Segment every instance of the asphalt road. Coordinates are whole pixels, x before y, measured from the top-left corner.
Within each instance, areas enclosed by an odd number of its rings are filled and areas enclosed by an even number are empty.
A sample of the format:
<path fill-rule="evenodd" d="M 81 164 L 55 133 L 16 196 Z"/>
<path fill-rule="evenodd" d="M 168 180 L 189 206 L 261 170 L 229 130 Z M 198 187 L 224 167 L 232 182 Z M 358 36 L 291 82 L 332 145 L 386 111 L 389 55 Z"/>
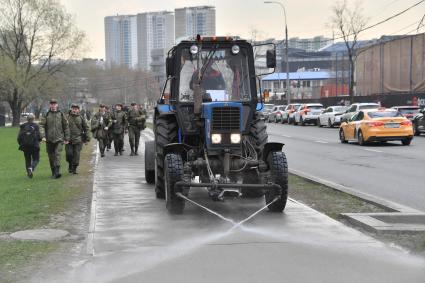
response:
<path fill-rule="evenodd" d="M 375 196 L 419 210 L 425 211 L 425 136 L 415 137 L 410 146 L 402 146 L 400 142 L 389 142 L 385 144 L 379 144 L 360 146 L 354 143 L 340 144 L 338 134 L 338 128 L 320 128 L 316 126 L 297 126 L 268 123 L 269 140 L 285 143 L 284 151 L 287 155 L 289 168 L 363 192 Z"/>
<path fill-rule="evenodd" d="M 265 205 L 264 199 L 241 199 L 212 202 L 204 190 L 191 190 L 190 198 L 226 217 L 227 221 L 216 216 L 195 205 L 188 203 L 183 215 L 170 215 L 165 208 L 164 200 L 156 200 L 153 185 L 145 184 L 143 156 L 130 157 L 127 150 L 124 156 L 113 157 L 110 151 L 106 157 L 100 159 L 95 172 L 91 228 L 88 246 L 93 256 L 48 270 L 43 270 L 31 281 L 36 282 L 181 282 L 329 282 L 422 282 L 425 277 L 424 260 L 383 244 L 372 238 L 344 225 L 293 200 L 289 201 L 284 213 L 272 213 L 262 211 L 241 226 L 235 227 L 234 223 L 244 220 Z M 143 140 L 153 137 L 144 132 Z"/>

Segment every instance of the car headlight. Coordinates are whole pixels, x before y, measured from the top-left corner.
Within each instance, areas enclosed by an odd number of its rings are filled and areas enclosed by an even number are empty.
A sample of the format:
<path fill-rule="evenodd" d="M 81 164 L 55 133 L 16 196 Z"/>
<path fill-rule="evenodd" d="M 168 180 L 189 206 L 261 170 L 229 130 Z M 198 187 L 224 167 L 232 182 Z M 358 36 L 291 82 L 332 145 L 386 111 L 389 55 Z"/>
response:
<path fill-rule="evenodd" d="M 241 135 L 239 134 L 231 134 L 231 143 L 236 144 L 237 144 L 241 142 Z"/>
<path fill-rule="evenodd" d="M 212 134 L 211 136 L 211 140 L 213 144 L 217 144 L 221 143 L 222 138 L 221 134 Z"/>

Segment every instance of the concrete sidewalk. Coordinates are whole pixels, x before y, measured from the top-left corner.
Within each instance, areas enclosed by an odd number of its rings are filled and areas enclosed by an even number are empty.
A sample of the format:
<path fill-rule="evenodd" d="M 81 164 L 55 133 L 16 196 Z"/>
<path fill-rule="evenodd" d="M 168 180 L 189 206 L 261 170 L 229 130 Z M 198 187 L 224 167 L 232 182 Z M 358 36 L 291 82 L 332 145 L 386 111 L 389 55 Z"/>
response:
<path fill-rule="evenodd" d="M 184 215 L 173 216 L 167 213 L 164 201 L 155 199 L 154 186 L 146 184 L 144 179 L 143 154 L 130 158 L 127 144 L 125 156 L 114 157 L 112 153 L 99 160 L 95 175 L 95 207 L 89 250 L 94 255 L 88 261 L 65 274 L 48 273 L 39 281 L 62 282 L 404 282 L 425 282 L 425 260 L 393 247 L 389 247 L 314 210 L 293 200 L 289 201 L 284 214 L 275 214 L 264 211 L 240 228 L 229 231 L 233 225 L 187 202 Z M 223 202 L 212 202 L 204 191 L 191 191 L 191 198 L 228 218 L 239 222 L 264 206 L 264 199 L 240 199 Z M 143 140 L 152 139 L 152 133 L 144 130 Z M 141 153 L 145 148 L 142 142 Z"/>

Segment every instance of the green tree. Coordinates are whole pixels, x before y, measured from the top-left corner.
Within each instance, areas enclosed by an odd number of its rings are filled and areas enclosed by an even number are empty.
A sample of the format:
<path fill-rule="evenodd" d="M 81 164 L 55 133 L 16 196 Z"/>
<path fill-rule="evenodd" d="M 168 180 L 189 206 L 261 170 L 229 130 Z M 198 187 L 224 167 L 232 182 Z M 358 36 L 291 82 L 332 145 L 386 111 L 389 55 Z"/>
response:
<path fill-rule="evenodd" d="M 9 103 L 13 116 L 13 126 L 19 126 L 21 111 L 36 98 L 43 94 L 44 87 L 51 83 L 52 77 L 63 69 L 71 59 L 76 58 L 83 50 L 84 33 L 77 28 L 71 15 L 67 13 L 64 7 L 54 0 L 0 0 L 0 99 Z"/>

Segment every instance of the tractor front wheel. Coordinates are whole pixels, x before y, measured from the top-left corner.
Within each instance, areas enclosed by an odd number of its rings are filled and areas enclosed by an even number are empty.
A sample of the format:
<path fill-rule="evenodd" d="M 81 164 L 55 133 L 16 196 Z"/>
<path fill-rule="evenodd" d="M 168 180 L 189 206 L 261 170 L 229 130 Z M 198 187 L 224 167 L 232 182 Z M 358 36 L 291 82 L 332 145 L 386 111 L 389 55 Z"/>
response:
<path fill-rule="evenodd" d="M 265 200 L 269 210 L 272 212 L 282 212 L 285 208 L 287 202 L 288 194 L 288 168 L 286 156 L 283 152 L 270 152 L 267 159 L 268 164 L 270 169 L 271 181 L 281 187 L 280 191 L 276 189 L 271 189 L 265 192 Z"/>

